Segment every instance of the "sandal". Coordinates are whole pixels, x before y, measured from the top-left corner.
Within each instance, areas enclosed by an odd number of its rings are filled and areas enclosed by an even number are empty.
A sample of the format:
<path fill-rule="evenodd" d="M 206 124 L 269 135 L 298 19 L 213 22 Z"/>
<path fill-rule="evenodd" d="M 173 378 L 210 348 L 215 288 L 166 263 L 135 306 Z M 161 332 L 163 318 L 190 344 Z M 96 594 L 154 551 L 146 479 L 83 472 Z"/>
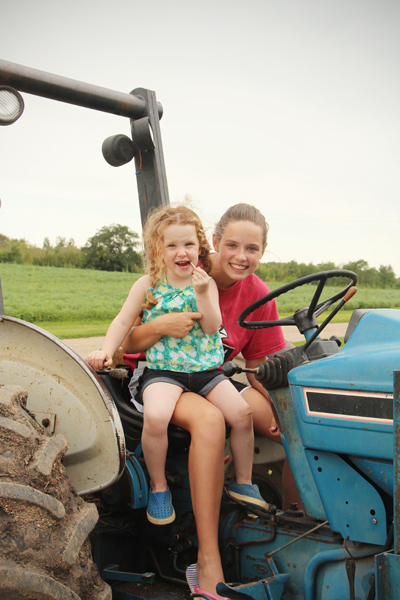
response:
<path fill-rule="evenodd" d="M 200 596 L 201 596 L 208 599 L 215 600 L 220 600 L 222 599 L 221 598 L 211 593 L 200 589 L 195 585 L 193 588 L 192 598 L 196 598 Z M 222 600 L 230 600 L 227 598 L 223 598 Z"/>
<path fill-rule="evenodd" d="M 191 592 L 193 594 L 194 590 L 195 585 L 198 589 L 199 583 L 197 571 L 197 564 L 193 564 L 189 566 L 188 566 L 186 570 L 186 579 Z"/>

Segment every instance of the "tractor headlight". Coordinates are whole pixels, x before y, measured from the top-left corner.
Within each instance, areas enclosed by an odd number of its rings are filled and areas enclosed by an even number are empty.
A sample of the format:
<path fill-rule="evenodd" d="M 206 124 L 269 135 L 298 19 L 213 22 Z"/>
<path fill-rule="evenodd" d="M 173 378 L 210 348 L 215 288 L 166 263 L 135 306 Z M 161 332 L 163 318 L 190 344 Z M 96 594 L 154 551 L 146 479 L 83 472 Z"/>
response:
<path fill-rule="evenodd" d="M 21 115 L 24 109 L 24 102 L 20 93 L 16 90 L 7 86 L 0 86 L 0 125 L 8 125 L 14 123 Z"/>

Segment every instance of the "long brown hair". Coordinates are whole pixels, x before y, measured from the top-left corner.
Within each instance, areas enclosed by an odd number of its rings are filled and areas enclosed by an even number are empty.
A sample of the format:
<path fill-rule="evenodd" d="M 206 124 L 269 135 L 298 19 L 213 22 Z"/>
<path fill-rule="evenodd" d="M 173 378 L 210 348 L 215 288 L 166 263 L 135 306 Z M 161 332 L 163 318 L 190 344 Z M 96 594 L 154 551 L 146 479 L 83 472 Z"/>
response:
<path fill-rule="evenodd" d="M 185 206 L 181 206 L 173 207 L 169 205 L 155 210 L 150 214 L 145 224 L 143 232 L 145 267 L 146 273 L 149 277 L 150 281 L 150 285 L 153 289 L 164 275 L 165 269 L 162 244 L 165 229 L 169 226 L 174 224 L 187 225 L 194 225 L 199 242 L 199 258 L 202 264 L 202 267 L 208 274 L 211 270 L 211 262 L 209 255 L 211 249 L 202 224 L 200 219 L 194 211 Z M 157 303 L 150 289 L 147 299 L 143 305 L 144 309 L 149 309 Z"/>
<path fill-rule="evenodd" d="M 215 227 L 215 235 L 219 243 L 226 228 L 230 222 L 245 221 L 250 221 L 261 228 L 262 236 L 262 244 L 264 249 L 267 242 L 267 237 L 269 226 L 261 212 L 255 207 L 251 205 L 243 203 L 239 203 L 230 207 L 223 215 Z"/>

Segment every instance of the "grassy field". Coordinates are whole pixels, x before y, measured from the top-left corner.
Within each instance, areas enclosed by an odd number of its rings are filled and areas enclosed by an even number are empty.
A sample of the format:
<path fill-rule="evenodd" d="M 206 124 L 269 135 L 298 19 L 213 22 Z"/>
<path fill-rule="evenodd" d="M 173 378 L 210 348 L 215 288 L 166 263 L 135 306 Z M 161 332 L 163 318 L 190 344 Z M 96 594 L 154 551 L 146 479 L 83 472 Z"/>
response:
<path fill-rule="evenodd" d="M 34 323 L 61 338 L 84 337 L 104 335 L 110 322 L 118 312 L 126 298 L 131 286 L 140 275 L 125 273 L 49 267 L 42 267 L 1 263 L 0 270 L 5 310 L 5 314 Z M 343 310 L 334 318 L 334 322 L 348 322 L 354 308 L 400 308 L 400 294 L 398 290 L 361 288 L 345 308 L 349 310 Z M 298 308 L 308 306 L 315 286 L 309 286 L 293 291 L 277 300 L 278 309 L 282 317 L 291 314 Z M 340 288 L 328 287 L 324 299 L 334 294 Z M 270 283 L 271 290 L 279 287 L 280 283 Z"/>

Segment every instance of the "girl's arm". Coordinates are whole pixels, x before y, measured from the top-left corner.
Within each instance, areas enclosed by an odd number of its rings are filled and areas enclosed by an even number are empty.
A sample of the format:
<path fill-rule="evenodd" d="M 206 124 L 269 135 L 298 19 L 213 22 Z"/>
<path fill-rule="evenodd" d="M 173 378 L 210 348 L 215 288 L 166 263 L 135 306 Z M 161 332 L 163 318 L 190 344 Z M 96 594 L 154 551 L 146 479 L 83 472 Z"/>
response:
<path fill-rule="evenodd" d="M 209 277 L 205 271 L 198 267 L 196 267 L 193 272 L 192 277 L 192 282 L 196 295 L 197 304 L 199 312 L 203 315 L 200 319 L 200 324 L 204 332 L 209 335 L 215 334 L 218 330 L 222 321 L 221 312 L 219 306 L 219 298 L 217 285 L 214 280 Z"/>
<path fill-rule="evenodd" d="M 271 400 L 267 392 L 260 382 L 256 379 L 254 374 L 248 372 L 246 375 L 250 385 L 268 399 L 269 403 Z M 267 357 L 263 357 L 252 360 L 246 360 L 246 368 L 250 368 L 252 369 L 256 367 L 265 361 Z"/>
<path fill-rule="evenodd" d="M 91 353 L 88 357 L 88 361 L 96 370 L 100 369 L 104 366 L 111 366 L 113 356 L 121 344 L 140 313 L 142 305 L 146 297 L 149 286 L 149 278 L 145 276 L 137 280 L 132 287 L 126 300 L 120 312 L 112 322 L 107 332 L 105 340 L 102 349 Z"/>
<path fill-rule="evenodd" d="M 254 368 L 265 361 L 268 358 L 270 358 L 276 354 L 279 354 L 284 352 L 295 347 L 291 342 L 285 340 L 286 344 L 285 348 L 276 352 L 265 357 L 258 358 L 253 360 L 246 360 L 246 368 Z M 247 373 L 247 378 L 251 386 L 256 389 L 261 393 L 271 402 L 270 396 L 261 383 L 256 379 L 254 374 L 250 373 Z"/>
<path fill-rule="evenodd" d="M 180 338 L 186 336 L 193 327 L 196 321 L 202 317 L 202 313 L 192 312 L 173 312 L 158 317 L 144 324 L 135 323 L 136 326 L 129 332 L 122 344 L 123 351 L 127 354 L 141 352 L 146 350 L 153 345 L 164 335 Z"/>

